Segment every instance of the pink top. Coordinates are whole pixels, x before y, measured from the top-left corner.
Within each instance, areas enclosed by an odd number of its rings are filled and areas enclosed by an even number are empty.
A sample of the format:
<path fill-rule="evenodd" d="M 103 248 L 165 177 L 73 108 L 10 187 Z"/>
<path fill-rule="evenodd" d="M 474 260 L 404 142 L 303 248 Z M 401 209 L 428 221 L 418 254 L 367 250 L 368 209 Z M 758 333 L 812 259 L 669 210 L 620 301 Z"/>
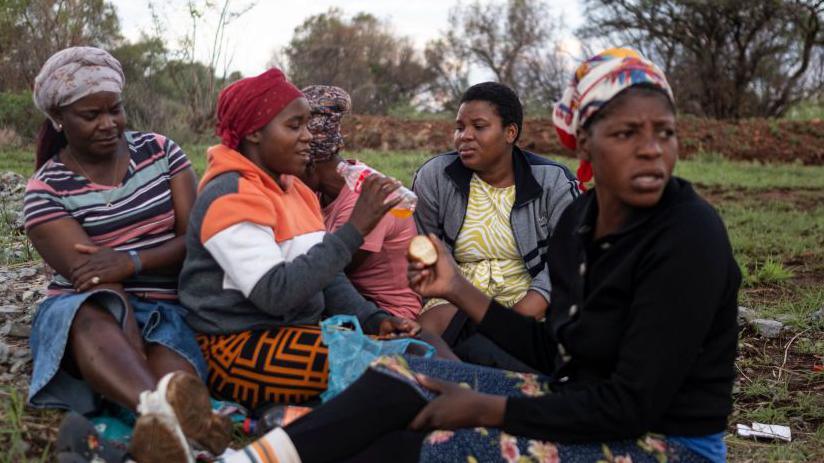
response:
<path fill-rule="evenodd" d="M 366 236 L 361 249 L 371 253 L 356 271 L 348 274 L 350 280 L 363 296 L 371 300 L 381 308 L 396 316 L 415 320 L 421 311 L 421 298 L 408 286 L 407 275 L 407 262 L 406 255 L 409 242 L 418 233 L 412 217 L 401 219 L 387 213 L 371 233 Z M 359 195 L 344 186 L 335 200 L 323 209 L 324 221 L 327 230 L 331 232 L 341 227 L 349 218 Z"/>

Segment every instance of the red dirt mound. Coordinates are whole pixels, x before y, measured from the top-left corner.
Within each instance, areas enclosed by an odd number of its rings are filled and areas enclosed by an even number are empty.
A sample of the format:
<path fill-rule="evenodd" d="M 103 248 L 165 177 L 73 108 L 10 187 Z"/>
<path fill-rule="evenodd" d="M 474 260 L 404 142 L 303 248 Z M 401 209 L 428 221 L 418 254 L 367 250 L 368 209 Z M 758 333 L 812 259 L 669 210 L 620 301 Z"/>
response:
<path fill-rule="evenodd" d="M 806 165 L 824 165 L 824 122 L 819 120 L 807 121 L 793 121 L 758 119 L 724 121 L 684 116 L 679 119 L 680 154 L 683 159 L 700 152 L 715 152 L 733 160 L 757 160 L 763 162 L 800 162 Z M 392 118 L 356 115 L 344 119 L 343 129 L 348 149 L 413 150 L 430 151 L 434 153 L 451 150 L 453 123 L 448 120 L 407 120 Z M 529 119 L 525 122 L 524 133 L 518 145 L 537 153 L 570 156 L 574 155 L 559 144 L 550 119 Z"/>

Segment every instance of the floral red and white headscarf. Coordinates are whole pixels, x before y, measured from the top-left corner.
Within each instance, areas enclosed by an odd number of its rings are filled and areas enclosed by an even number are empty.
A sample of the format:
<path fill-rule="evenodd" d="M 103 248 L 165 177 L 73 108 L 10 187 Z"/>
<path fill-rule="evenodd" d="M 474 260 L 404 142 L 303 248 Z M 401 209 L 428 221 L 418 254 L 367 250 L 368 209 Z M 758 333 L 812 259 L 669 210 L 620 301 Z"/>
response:
<path fill-rule="evenodd" d="M 613 48 L 604 51 L 588 59 L 577 68 L 560 101 L 555 104 L 553 114 L 553 122 L 561 143 L 569 149 L 575 150 L 577 146 L 576 131 L 585 125 L 587 121 L 613 98 L 627 88 L 641 84 L 649 84 L 660 88 L 666 92 L 670 99 L 674 102 L 671 88 L 663 72 L 653 63 L 631 48 Z M 584 184 L 592 179 L 592 170 L 590 162 L 581 160 L 577 173 L 581 189 L 585 189 Z"/>

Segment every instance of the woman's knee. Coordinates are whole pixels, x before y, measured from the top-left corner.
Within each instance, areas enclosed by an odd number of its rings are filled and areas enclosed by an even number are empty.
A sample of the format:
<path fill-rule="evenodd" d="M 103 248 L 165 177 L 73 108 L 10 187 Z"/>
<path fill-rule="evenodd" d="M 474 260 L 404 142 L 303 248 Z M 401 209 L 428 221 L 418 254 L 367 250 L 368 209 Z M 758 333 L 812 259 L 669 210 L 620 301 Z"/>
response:
<path fill-rule="evenodd" d="M 457 312 L 457 308 L 451 304 L 441 304 L 432 308 L 419 316 L 418 321 L 422 327 L 435 334 L 442 335 Z"/>
<path fill-rule="evenodd" d="M 94 301 L 86 301 L 81 305 L 76 314 L 72 323 L 71 334 L 74 335 L 87 334 L 98 335 L 103 334 L 111 328 L 122 331 L 115 317 L 107 310 Z"/>
<path fill-rule="evenodd" d="M 148 362 L 152 370 L 160 377 L 167 373 L 178 371 L 184 371 L 200 377 L 200 373 L 184 355 L 168 347 L 158 343 L 146 343 L 145 348 Z"/>

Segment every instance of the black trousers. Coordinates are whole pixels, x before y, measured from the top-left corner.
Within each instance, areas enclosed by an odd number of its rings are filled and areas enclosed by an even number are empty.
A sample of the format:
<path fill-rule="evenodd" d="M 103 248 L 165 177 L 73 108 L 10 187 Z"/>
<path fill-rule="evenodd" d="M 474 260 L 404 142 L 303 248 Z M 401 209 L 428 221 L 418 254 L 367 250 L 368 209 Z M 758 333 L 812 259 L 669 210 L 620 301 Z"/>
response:
<path fill-rule="evenodd" d="M 458 311 L 452 319 L 441 337 L 452 349 L 455 354 L 464 362 L 512 371 L 534 373 L 538 372 L 508 353 L 487 337 L 479 332 L 475 323 L 471 321 L 463 311 Z"/>
<path fill-rule="evenodd" d="M 421 446 L 426 433 L 407 430 L 408 425 L 427 402 L 411 385 L 368 368 L 361 377 L 335 398 L 291 424 L 284 429 L 291 439 L 304 463 L 345 462 L 418 462 Z"/>

